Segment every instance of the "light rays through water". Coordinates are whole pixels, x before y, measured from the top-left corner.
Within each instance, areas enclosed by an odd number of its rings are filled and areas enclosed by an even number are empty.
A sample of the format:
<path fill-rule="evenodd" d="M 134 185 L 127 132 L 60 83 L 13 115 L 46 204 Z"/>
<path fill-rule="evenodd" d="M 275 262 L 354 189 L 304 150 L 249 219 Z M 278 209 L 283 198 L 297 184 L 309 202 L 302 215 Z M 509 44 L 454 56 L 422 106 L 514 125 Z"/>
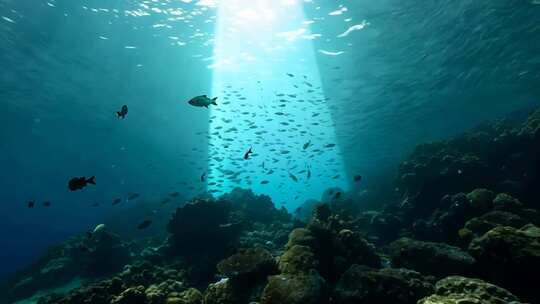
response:
<path fill-rule="evenodd" d="M 281 1 L 254 1 L 226 0 L 219 2 L 214 57 L 213 68 L 213 96 L 219 97 L 217 106 L 211 109 L 208 186 L 210 191 L 219 194 L 238 186 L 250 188 L 257 193 L 269 194 L 277 204 L 283 204 L 291 210 L 309 198 L 319 199 L 323 190 L 332 186 L 347 187 L 343 166 L 334 133 L 334 126 L 326 101 L 312 44 L 312 38 L 300 2 L 291 0 Z M 251 146 L 254 152 L 248 160 L 244 160 L 244 154 Z"/>

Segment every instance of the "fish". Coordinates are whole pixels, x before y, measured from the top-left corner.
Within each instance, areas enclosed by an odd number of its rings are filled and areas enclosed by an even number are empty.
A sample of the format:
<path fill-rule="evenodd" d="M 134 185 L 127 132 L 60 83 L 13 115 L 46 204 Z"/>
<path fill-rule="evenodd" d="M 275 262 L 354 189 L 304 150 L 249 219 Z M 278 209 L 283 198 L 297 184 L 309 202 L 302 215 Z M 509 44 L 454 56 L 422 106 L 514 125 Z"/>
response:
<path fill-rule="evenodd" d="M 336 192 L 334 196 L 334 199 L 339 199 L 341 195 L 341 192 Z"/>
<path fill-rule="evenodd" d="M 128 196 L 128 200 L 131 200 L 136 199 L 141 196 L 139 195 L 141 194 L 135 193 L 132 194 Z"/>
<path fill-rule="evenodd" d="M 189 104 L 196 107 L 204 107 L 208 108 L 209 105 L 216 105 L 217 107 L 217 101 L 216 103 L 217 97 L 211 98 L 213 99 L 210 98 L 206 95 L 202 95 L 200 96 L 195 97 L 188 101 Z"/>
<path fill-rule="evenodd" d="M 362 176 L 360 175 L 355 175 L 353 179 L 355 183 L 356 182 L 360 182 L 362 178 Z"/>
<path fill-rule="evenodd" d="M 268 180 L 264 180 L 260 182 L 260 184 L 264 184 L 262 185 L 267 184 L 270 182 Z"/>
<path fill-rule="evenodd" d="M 244 154 L 244 160 L 247 160 L 249 158 L 250 154 L 254 153 L 252 152 L 252 148 L 250 147 L 248 151 Z"/>
<path fill-rule="evenodd" d="M 122 118 L 120 119 L 125 119 L 126 114 L 127 116 L 128 111 L 128 107 L 127 105 L 123 105 L 121 108 L 121 110 L 116 112 L 116 114 L 119 119 Z"/>
<path fill-rule="evenodd" d="M 307 174 L 307 179 L 310 179 L 311 175 L 311 172 L 309 168 L 308 167 Z"/>
<path fill-rule="evenodd" d="M 163 202 L 160 203 L 164 204 L 168 203 L 170 200 L 171 199 L 167 198 L 161 201 Z"/>
<path fill-rule="evenodd" d="M 330 144 L 325 145 L 325 148 L 332 148 L 336 146 L 337 145 L 332 143 Z"/>
<path fill-rule="evenodd" d="M 91 184 L 96 185 L 95 178 L 95 176 L 93 176 L 89 178 L 83 177 L 75 177 L 71 179 L 68 183 L 68 187 L 71 191 L 75 191 L 80 190 L 87 186 L 89 184 Z"/>
<path fill-rule="evenodd" d="M 106 229 L 106 225 L 104 224 L 97 224 L 92 233 L 94 234 L 104 230 Z"/>
<path fill-rule="evenodd" d="M 201 182 L 204 182 L 205 180 L 206 173 L 203 173 L 200 178 Z"/>
<path fill-rule="evenodd" d="M 289 173 L 289 176 L 293 181 L 298 182 L 298 178 L 294 175 L 291 173 Z"/>
<path fill-rule="evenodd" d="M 311 140 L 307 142 L 303 145 L 303 150 L 306 150 L 311 144 Z"/>
<path fill-rule="evenodd" d="M 140 231 L 141 230 L 148 228 L 152 223 L 152 220 L 144 220 L 144 221 L 140 223 L 137 227 Z"/>
<path fill-rule="evenodd" d="M 121 198 L 116 198 L 115 200 L 114 198 L 112 205 L 116 205 L 120 203 L 121 202 Z"/>
<path fill-rule="evenodd" d="M 93 207 L 98 207 L 99 205 L 99 203 L 94 203 L 90 206 Z"/>
<path fill-rule="evenodd" d="M 50 201 L 46 201 L 43 203 L 44 207 L 50 207 L 51 206 L 51 202 Z"/>
<path fill-rule="evenodd" d="M 30 208 L 34 208 L 35 204 L 35 201 L 28 201 L 27 203 L 27 207 Z"/>
<path fill-rule="evenodd" d="M 178 197 L 180 195 L 179 192 L 173 192 L 169 194 L 169 196 L 174 197 Z"/>

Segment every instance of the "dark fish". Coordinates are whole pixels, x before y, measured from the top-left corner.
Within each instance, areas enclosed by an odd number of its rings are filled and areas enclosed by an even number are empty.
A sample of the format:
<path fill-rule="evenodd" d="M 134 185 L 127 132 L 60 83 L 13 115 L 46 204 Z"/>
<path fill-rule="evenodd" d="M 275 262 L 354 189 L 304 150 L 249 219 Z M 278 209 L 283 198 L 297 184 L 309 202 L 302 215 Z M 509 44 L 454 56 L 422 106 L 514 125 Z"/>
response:
<path fill-rule="evenodd" d="M 99 205 L 99 203 L 94 203 L 90 206 L 93 207 L 98 207 Z"/>
<path fill-rule="evenodd" d="M 289 173 L 289 176 L 293 181 L 298 182 L 298 178 L 294 175 L 291 173 Z"/>
<path fill-rule="evenodd" d="M 335 192 L 334 191 L 333 189 L 330 189 L 328 193 L 331 195 Z"/>
<path fill-rule="evenodd" d="M 35 204 L 35 201 L 28 201 L 27 203 L 27 207 L 30 208 L 34 208 Z"/>
<path fill-rule="evenodd" d="M 170 200 L 171 199 L 167 198 L 165 199 L 160 203 L 164 204 L 168 203 Z"/>
<path fill-rule="evenodd" d="M 68 184 L 68 186 L 71 191 L 75 191 L 80 190 L 87 186 L 89 184 L 91 184 L 96 185 L 95 180 L 95 176 L 93 176 L 89 178 L 83 177 L 75 177 L 70 180 Z"/>
<path fill-rule="evenodd" d="M 270 182 L 268 180 L 264 180 L 259 183 L 261 184 L 267 184 Z"/>
<path fill-rule="evenodd" d="M 254 153 L 252 152 L 252 148 L 250 147 L 248 151 L 244 154 L 244 160 L 247 160 L 249 158 L 250 154 Z"/>
<path fill-rule="evenodd" d="M 93 233 L 91 232 L 86 232 L 87 237 L 90 239 L 93 237 Z"/>
<path fill-rule="evenodd" d="M 50 207 L 51 206 L 51 202 L 50 201 L 46 201 L 43 203 L 44 207 Z"/>
<path fill-rule="evenodd" d="M 301 212 L 302 208 L 303 207 L 299 207 L 295 209 L 294 213 L 297 214 Z"/>
<path fill-rule="evenodd" d="M 116 112 L 118 118 L 120 119 L 120 118 L 124 119 L 128 112 L 128 108 L 127 105 L 123 105 L 121 109 L 121 110 Z"/>
<path fill-rule="evenodd" d="M 140 230 L 142 230 L 148 228 L 152 223 L 152 221 L 150 220 L 146 220 L 142 222 L 136 227 Z"/>
<path fill-rule="evenodd" d="M 209 105 L 216 105 L 217 107 L 217 101 L 216 103 L 217 97 L 213 98 L 210 98 L 206 95 L 201 95 L 203 96 L 199 96 L 195 97 L 188 101 L 189 104 L 196 107 L 204 107 L 208 108 Z"/>
<path fill-rule="evenodd" d="M 337 145 L 332 143 L 330 144 L 325 145 L 325 148 L 332 148 L 336 146 Z"/>
<path fill-rule="evenodd" d="M 286 75 L 292 78 L 293 76 L 294 78 L 294 74 L 288 73 L 286 73 Z"/>
<path fill-rule="evenodd" d="M 112 205 L 116 205 L 120 203 L 121 202 L 121 198 L 116 198 L 115 200 L 114 198 Z"/>
<path fill-rule="evenodd" d="M 200 178 L 201 182 L 204 182 L 205 180 L 206 173 L 203 173 Z"/>
<path fill-rule="evenodd" d="M 339 199 L 341 195 L 341 192 L 336 192 L 334 196 L 334 199 Z"/>
<path fill-rule="evenodd" d="M 334 175 L 333 179 L 337 179 L 341 176 L 339 174 L 335 176 Z"/>
<path fill-rule="evenodd" d="M 303 146 L 304 151 L 306 149 L 310 146 L 311 142 L 312 141 L 310 141 L 306 142 Z"/>
<path fill-rule="evenodd" d="M 361 175 L 355 175 L 353 179 L 355 181 L 353 182 L 357 182 L 361 181 L 362 177 Z"/>
<path fill-rule="evenodd" d="M 141 196 L 139 195 L 141 194 L 136 193 L 129 195 L 128 198 L 130 200 L 136 199 Z"/>
<path fill-rule="evenodd" d="M 179 192 L 172 192 L 174 193 L 170 193 L 169 196 L 174 197 L 178 197 L 179 196 Z"/>
<path fill-rule="evenodd" d="M 307 174 L 307 179 L 310 179 L 311 175 L 311 172 L 309 168 L 308 167 Z"/>

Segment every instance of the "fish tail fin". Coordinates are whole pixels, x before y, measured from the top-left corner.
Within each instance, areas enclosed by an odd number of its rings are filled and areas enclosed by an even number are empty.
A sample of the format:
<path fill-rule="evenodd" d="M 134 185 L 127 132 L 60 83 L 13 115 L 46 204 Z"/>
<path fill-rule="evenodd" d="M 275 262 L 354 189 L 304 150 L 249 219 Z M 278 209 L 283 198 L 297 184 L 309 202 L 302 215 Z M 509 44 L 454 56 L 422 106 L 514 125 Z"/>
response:
<path fill-rule="evenodd" d="M 212 100 L 212 104 L 215 105 L 217 105 L 217 102 L 216 102 L 218 98 L 219 97 L 214 97 Z"/>
<path fill-rule="evenodd" d="M 96 185 L 95 178 L 95 176 L 93 176 L 87 179 L 87 183 L 89 183 L 95 185 Z"/>

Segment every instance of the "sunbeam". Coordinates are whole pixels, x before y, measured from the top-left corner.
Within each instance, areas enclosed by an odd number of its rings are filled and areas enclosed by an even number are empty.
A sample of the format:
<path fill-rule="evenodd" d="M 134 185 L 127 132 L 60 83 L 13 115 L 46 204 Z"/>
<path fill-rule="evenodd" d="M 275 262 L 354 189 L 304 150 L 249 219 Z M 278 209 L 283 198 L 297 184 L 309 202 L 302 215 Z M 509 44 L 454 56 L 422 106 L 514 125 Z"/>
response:
<path fill-rule="evenodd" d="M 313 48 L 309 22 L 305 19 L 301 2 L 291 0 L 281 1 L 254 1 L 226 0 L 218 3 L 218 13 L 213 68 L 213 96 L 218 96 L 218 106 L 211 108 L 209 191 L 219 193 L 226 192 L 235 187 L 250 187 L 255 193 L 270 194 L 275 202 L 291 210 L 309 198 L 319 199 L 322 191 L 329 187 L 346 187 L 342 161 L 335 138 L 334 126 L 326 101 Z M 244 160 L 244 154 L 251 147 L 254 153 Z"/>

